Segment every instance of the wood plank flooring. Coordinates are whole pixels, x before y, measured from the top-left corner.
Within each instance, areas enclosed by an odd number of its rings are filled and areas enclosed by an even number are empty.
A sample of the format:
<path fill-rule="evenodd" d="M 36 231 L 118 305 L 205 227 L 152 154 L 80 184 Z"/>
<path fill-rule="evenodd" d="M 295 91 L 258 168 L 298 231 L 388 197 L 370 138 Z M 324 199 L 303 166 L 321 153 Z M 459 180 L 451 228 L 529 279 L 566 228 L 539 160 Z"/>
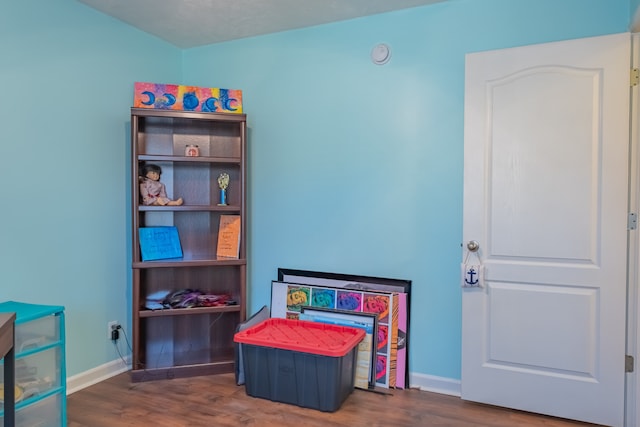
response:
<path fill-rule="evenodd" d="M 284 427 L 389 427 L 412 426 L 469 427 L 582 427 L 593 425 L 467 402 L 456 397 L 415 390 L 393 390 L 387 395 L 355 389 L 336 412 L 330 413 L 247 396 L 243 386 L 236 386 L 233 374 L 131 383 L 129 373 L 124 373 L 74 393 L 68 397 L 68 427 L 116 427 L 125 426 L 182 427 L 229 426 Z"/>

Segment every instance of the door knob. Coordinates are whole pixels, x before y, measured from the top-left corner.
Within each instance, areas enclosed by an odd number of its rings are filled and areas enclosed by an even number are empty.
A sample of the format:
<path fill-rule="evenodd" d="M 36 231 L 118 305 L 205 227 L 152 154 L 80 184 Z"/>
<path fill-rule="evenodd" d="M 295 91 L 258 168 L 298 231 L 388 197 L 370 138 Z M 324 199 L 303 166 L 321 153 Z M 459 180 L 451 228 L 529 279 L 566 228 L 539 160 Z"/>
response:
<path fill-rule="evenodd" d="M 471 252 L 475 252 L 479 249 L 479 245 L 480 246 L 478 242 L 474 240 L 472 240 L 467 243 L 467 249 Z"/>

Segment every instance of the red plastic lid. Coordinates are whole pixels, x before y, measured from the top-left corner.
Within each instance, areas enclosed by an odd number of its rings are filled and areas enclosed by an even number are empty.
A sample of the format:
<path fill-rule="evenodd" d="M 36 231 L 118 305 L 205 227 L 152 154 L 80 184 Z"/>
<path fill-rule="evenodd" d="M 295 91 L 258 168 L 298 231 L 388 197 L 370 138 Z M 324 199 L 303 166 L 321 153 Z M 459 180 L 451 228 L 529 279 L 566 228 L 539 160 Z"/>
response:
<path fill-rule="evenodd" d="M 364 339 L 365 332 L 363 329 L 317 322 L 290 319 L 270 318 L 250 328 L 235 334 L 234 341 L 238 343 L 268 347 L 334 357 L 343 357 Z"/>

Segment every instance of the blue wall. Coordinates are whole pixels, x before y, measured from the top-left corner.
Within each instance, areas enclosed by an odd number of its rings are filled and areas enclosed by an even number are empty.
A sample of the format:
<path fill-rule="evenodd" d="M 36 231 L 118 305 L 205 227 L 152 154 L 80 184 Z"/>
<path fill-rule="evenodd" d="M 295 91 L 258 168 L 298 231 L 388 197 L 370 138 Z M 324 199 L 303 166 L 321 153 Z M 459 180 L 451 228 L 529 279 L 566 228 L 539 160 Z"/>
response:
<path fill-rule="evenodd" d="M 118 354 L 106 337 L 106 323 L 110 320 L 130 323 L 129 224 L 129 111 L 133 96 L 133 82 L 137 80 L 177 81 L 181 73 L 181 51 L 161 41 L 72 0 L 3 2 L 0 13 L 0 80 L 2 84 L 0 103 L 0 272 L 0 299 L 66 306 L 68 373 L 74 375 L 116 359 Z"/>
<path fill-rule="evenodd" d="M 411 371 L 453 379 L 460 377 L 460 292 L 458 285 L 461 235 L 464 56 L 467 52 L 627 31 L 632 8 L 628 0 L 457 0 L 334 24 L 240 40 L 183 51 L 72 0 L 24 0 L 3 4 L 0 16 L 0 77 L 4 83 L 1 98 L 0 185 L 0 299 L 63 305 L 67 308 L 68 375 L 83 373 L 119 357 L 105 337 L 106 321 L 117 320 L 130 325 L 129 115 L 135 80 L 243 89 L 249 123 L 250 185 L 249 274 L 250 312 L 269 302 L 270 284 L 279 267 L 412 279 L 413 285 Z M 392 46 L 392 61 L 384 66 L 372 65 L 368 52 L 380 41 Z"/>
<path fill-rule="evenodd" d="M 270 301 L 270 283 L 280 267 L 407 279 L 413 282 L 410 364 L 412 372 L 456 379 L 460 377 L 461 327 L 459 273 L 462 213 L 464 55 L 469 52 L 626 31 L 629 21 L 629 1 L 595 0 L 531 1 L 497 0 L 457 0 L 365 18 L 187 50 L 184 55 L 184 82 L 243 89 L 250 134 L 250 292 L 252 312 Z M 372 48 L 382 41 L 393 49 L 390 63 L 376 67 L 368 57 Z"/>

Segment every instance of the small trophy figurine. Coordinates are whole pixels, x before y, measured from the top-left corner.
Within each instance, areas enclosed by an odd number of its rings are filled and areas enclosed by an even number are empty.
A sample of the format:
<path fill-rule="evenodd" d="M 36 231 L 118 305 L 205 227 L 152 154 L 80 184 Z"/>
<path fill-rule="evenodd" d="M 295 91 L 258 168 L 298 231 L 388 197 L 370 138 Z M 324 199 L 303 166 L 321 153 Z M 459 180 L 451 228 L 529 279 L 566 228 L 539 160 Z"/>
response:
<path fill-rule="evenodd" d="M 229 184 L 229 175 L 226 173 L 221 173 L 218 178 L 218 184 L 220 188 L 220 202 L 217 206 L 225 206 L 227 205 L 226 200 L 226 190 Z"/>

